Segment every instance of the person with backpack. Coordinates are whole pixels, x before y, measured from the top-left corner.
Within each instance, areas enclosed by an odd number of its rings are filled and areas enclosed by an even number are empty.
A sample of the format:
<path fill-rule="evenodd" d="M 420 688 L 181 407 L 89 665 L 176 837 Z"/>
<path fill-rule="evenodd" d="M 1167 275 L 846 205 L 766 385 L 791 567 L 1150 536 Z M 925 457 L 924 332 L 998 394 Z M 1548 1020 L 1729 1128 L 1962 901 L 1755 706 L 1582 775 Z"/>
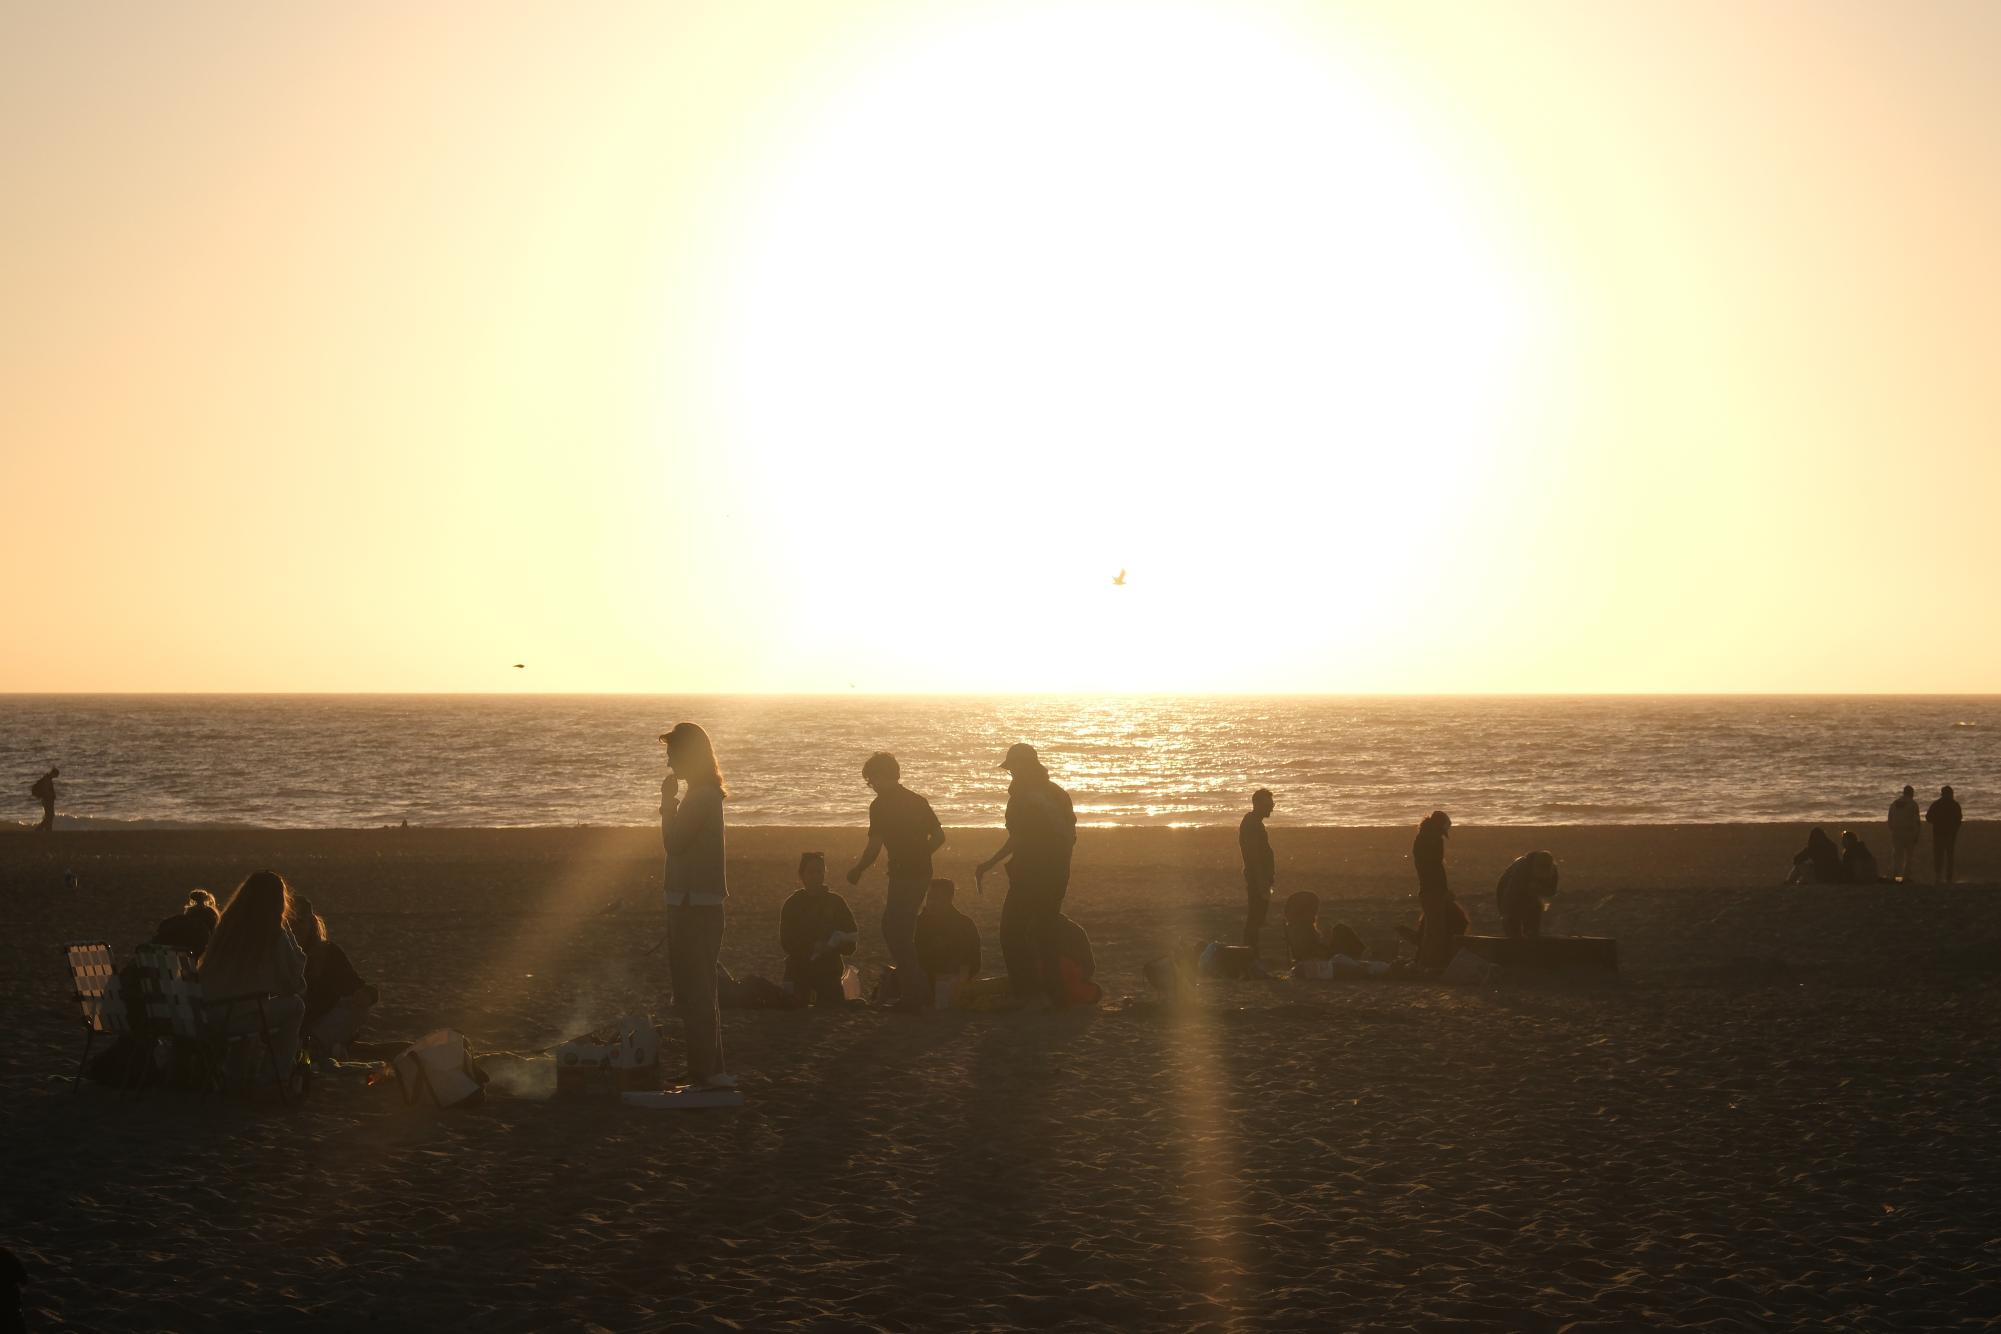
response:
<path fill-rule="evenodd" d="M 1935 884 L 1950 884 L 1954 882 L 1956 842 L 1963 822 L 1963 811 L 1950 785 L 1941 787 L 1939 799 L 1933 802 L 1927 810 L 1924 819 L 1931 825 Z"/>
<path fill-rule="evenodd" d="M 1016 743 L 1007 750 L 1000 767 L 1012 774 L 1004 822 L 1008 836 L 996 853 L 976 869 L 976 882 L 997 865 L 1007 864 L 1009 887 L 1002 909 L 1000 928 L 1001 949 L 1011 987 L 1018 1001 L 1043 996 L 1059 1008 L 1065 1001 L 1060 982 L 1062 904 L 1067 890 L 1075 839 L 1075 813 L 1069 794 L 1053 781 L 1031 744 Z"/>

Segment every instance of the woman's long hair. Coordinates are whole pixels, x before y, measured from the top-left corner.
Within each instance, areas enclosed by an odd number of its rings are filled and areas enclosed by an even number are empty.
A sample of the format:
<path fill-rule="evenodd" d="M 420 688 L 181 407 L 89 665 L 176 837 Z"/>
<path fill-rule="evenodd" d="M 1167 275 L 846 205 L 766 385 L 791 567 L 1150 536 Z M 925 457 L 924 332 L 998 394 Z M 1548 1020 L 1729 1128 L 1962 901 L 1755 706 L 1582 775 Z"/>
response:
<path fill-rule="evenodd" d="M 669 761 L 674 771 L 692 786 L 698 783 L 713 783 L 726 798 L 728 793 L 712 740 L 701 726 L 692 722 L 680 722 L 665 735 Z"/>
<path fill-rule="evenodd" d="M 314 909 L 312 902 L 303 896 L 291 896 L 287 911 L 286 926 L 303 952 L 309 956 L 327 940 L 327 929 L 324 920 Z"/>
<path fill-rule="evenodd" d="M 253 873 L 240 884 L 224 909 L 198 965 L 203 972 L 218 969 L 232 976 L 254 974 L 275 954 L 292 909 L 289 885 L 277 872 L 266 870 Z"/>

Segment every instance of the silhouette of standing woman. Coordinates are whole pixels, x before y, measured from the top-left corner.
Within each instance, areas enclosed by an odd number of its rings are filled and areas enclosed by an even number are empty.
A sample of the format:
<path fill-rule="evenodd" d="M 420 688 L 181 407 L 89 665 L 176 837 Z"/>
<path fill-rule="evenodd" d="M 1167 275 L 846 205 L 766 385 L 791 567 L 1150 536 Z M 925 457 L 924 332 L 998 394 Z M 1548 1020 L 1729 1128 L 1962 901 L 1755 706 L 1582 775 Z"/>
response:
<path fill-rule="evenodd" d="M 683 1022 L 690 1085 L 734 1089 L 737 1081 L 725 1068 L 717 983 L 717 972 L 724 925 L 726 899 L 724 802 L 728 794 L 711 739 L 699 725 L 683 721 L 659 738 L 666 744 L 669 772 L 662 784 L 660 814 L 665 863 L 664 886 L 667 918 L 668 960 L 677 1013 Z M 688 784 L 685 796 L 679 792 L 683 780 Z"/>
<path fill-rule="evenodd" d="M 1017 743 L 1008 749 L 1000 767 L 1012 773 L 1005 820 L 1008 837 L 999 850 L 976 870 L 977 878 L 1006 861 L 1010 886 L 1002 909 L 1000 932 L 1002 954 L 1014 995 L 1025 1000 L 1042 993 L 1059 1006 L 1063 1001 L 1060 961 L 1061 908 L 1067 887 L 1075 838 L 1075 814 L 1069 795 L 1051 779 L 1032 745 Z"/>
<path fill-rule="evenodd" d="M 54 824 L 56 797 L 55 780 L 60 774 L 60 770 L 53 766 L 31 786 L 31 795 L 41 803 L 43 810 L 42 820 L 37 827 L 39 832 L 52 832 Z"/>
<path fill-rule="evenodd" d="M 1445 843 L 1452 821 L 1444 811 L 1434 811 L 1421 822 L 1412 846 L 1411 859 L 1419 879 L 1420 918 L 1415 929 L 1398 926 L 1398 935 L 1415 946 L 1415 965 L 1420 971 L 1435 972 L 1443 969 L 1457 949 L 1458 942 L 1468 929 L 1469 919 L 1449 889 L 1445 869 Z"/>

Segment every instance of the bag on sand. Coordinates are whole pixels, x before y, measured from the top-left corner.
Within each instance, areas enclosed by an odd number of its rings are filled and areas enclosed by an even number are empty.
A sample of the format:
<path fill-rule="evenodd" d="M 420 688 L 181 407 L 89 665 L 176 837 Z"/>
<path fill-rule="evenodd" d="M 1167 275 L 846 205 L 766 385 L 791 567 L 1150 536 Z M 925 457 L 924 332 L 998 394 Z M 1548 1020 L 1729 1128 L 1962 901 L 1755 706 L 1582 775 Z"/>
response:
<path fill-rule="evenodd" d="M 468 1040 L 455 1030 L 439 1029 L 423 1037 L 394 1059 L 392 1066 L 407 1105 L 427 1093 L 436 1107 L 473 1106 L 482 1101 L 488 1077 L 473 1057 Z"/>
<path fill-rule="evenodd" d="M 661 1086 L 660 1058 L 661 1039 L 651 1016 L 634 1014 L 620 1017 L 607 1031 L 582 1035 L 562 1043 L 555 1049 L 558 1093 L 597 1091 L 611 1093 L 640 1090 L 658 1090 Z"/>

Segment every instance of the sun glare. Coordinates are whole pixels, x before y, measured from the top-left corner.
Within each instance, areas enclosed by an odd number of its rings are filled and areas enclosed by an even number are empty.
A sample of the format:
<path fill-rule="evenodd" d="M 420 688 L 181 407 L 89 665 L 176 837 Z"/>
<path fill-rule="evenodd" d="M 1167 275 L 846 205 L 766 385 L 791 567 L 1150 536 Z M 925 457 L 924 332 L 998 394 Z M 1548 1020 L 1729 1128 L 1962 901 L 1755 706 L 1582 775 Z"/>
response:
<path fill-rule="evenodd" d="M 1278 26 L 1225 11 L 1111 6 L 998 14 L 928 30 L 792 107 L 797 123 L 744 205 L 717 376 L 737 507 L 800 634 L 846 644 L 884 542 L 912 553 L 897 577 L 911 605 L 971 604 L 961 628 L 976 632 L 979 606 L 1031 594 L 1065 648 L 1059 672 L 1033 648 L 999 643 L 925 663 L 924 683 L 895 679 L 857 643 L 854 668 L 884 686 L 1007 683 L 1014 688 L 1144 687 L 1164 662 L 1182 687 L 1242 677 L 1237 639 L 1187 635 L 1188 606 L 1255 612 L 1293 580 L 1331 581 L 1342 609 L 1325 627 L 1331 661 L 1352 666 L 1370 647 L 1351 632 L 1429 567 L 1430 543 L 1483 487 L 1524 319 L 1521 299 L 1444 167 L 1379 92 Z"/>

